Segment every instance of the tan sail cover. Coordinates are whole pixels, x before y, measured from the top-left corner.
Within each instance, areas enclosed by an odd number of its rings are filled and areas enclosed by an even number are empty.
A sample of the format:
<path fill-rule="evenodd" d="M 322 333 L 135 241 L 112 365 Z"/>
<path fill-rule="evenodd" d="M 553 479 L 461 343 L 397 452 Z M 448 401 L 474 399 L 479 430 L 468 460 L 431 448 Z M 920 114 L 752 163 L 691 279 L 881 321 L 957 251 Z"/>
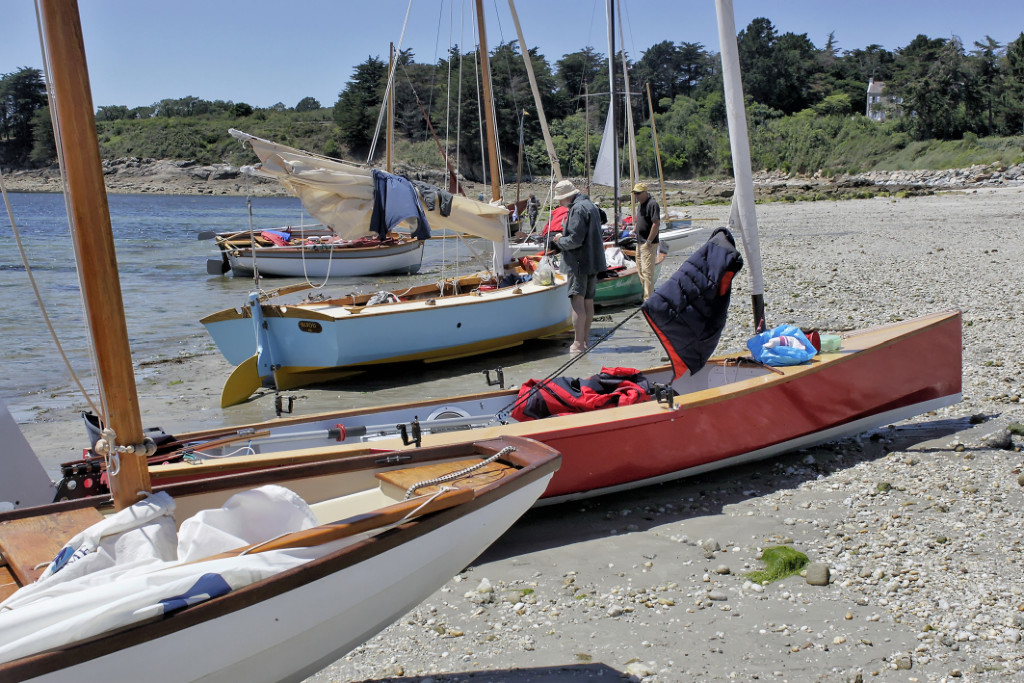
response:
<path fill-rule="evenodd" d="M 354 239 L 371 234 L 369 227 L 373 205 L 374 191 L 372 169 L 314 155 L 231 129 L 231 135 L 249 144 L 263 163 L 258 170 L 263 175 L 275 178 L 290 192 L 299 198 L 308 213 L 346 239 Z M 450 217 L 442 217 L 438 210 L 425 211 L 432 230 L 445 229 L 484 238 L 499 244 L 506 242 L 506 208 L 480 202 L 460 196 L 454 196 Z"/>

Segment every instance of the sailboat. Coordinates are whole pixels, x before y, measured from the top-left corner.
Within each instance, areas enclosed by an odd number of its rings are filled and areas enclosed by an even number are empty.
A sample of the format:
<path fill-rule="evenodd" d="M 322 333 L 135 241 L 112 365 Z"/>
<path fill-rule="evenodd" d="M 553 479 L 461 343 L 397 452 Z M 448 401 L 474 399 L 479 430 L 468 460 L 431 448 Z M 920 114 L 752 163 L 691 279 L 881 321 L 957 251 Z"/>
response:
<path fill-rule="evenodd" d="M 317 462 L 372 448 L 414 450 L 449 443 L 474 435 L 487 438 L 508 435 L 531 437 L 562 453 L 562 464 L 542 496 L 541 503 L 552 503 L 636 488 L 751 461 L 855 435 L 959 402 L 962 388 L 962 323 L 960 311 L 946 311 L 842 334 L 839 348 L 819 353 L 803 364 L 781 367 L 762 366 L 743 352 L 713 357 L 701 368 L 677 376 L 672 364 L 640 371 L 652 388 L 639 401 L 596 410 L 566 411 L 540 419 L 522 419 L 516 409 L 525 391 L 519 388 L 305 416 L 288 416 L 262 423 L 174 435 L 159 456 L 167 462 L 149 468 L 156 481 L 188 481 L 291 462 Z M 764 325 L 765 315 L 753 188 L 731 2 L 717 0 L 732 146 L 738 191 L 733 226 L 741 231 L 752 283 L 752 304 L 755 326 Z M 230 455 L 243 448 L 249 455 Z M 96 479 L 95 472 L 78 477 Z"/>
<path fill-rule="evenodd" d="M 393 233 L 382 240 L 376 236 L 356 235 L 346 238 L 338 230 L 324 225 L 296 226 L 288 225 L 258 232 L 242 231 L 226 231 L 214 234 L 201 233 L 200 237 L 213 237 L 220 257 L 208 259 L 207 272 L 212 275 L 221 275 L 230 272 L 238 276 L 254 276 L 314 278 L 318 279 L 393 274 L 415 274 L 421 267 L 425 241 L 403 233 Z"/>
<path fill-rule="evenodd" d="M 385 363 L 447 360 L 504 349 L 569 329 L 571 316 L 563 274 L 542 282 L 513 260 L 508 247 L 507 208 L 501 204 L 497 152 L 491 106 L 484 106 L 492 187 L 492 203 L 452 195 L 424 207 L 431 223 L 444 229 L 485 238 L 495 245 L 491 271 L 417 287 L 371 295 L 328 298 L 319 296 L 302 302 L 276 303 L 266 293 L 252 292 L 245 307 L 222 310 L 200 319 L 226 360 L 237 366 L 222 389 L 222 407 L 244 401 L 268 380 L 281 390 L 344 377 L 364 367 Z M 261 173 L 275 177 L 302 201 L 311 216 L 328 224 L 368 225 L 381 209 L 381 185 L 399 179 L 346 162 L 325 159 L 235 130 L 231 131 L 261 158 Z M 491 98 L 483 8 L 477 8 L 485 103 Z"/>
<path fill-rule="evenodd" d="M 408 226 L 409 220 L 397 221 L 396 230 L 370 230 L 366 223 L 346 221 L 343 216 L 332 216 L 336 222 L 307 226 L 285 226 L 257 232 L 251 225 L 249 230 L 200 233 L 199 240 L 214 239 L 220 256 L 207 260 L 207 272 L 212 275 L 233 274 L 243 276 L 296 277 L 321 279 L 392 274 L 416 274 L 421 267 L 425 243 L 430 236 L 429 229 L 418 225 Z M 389 83 L 384 110 L 387 114 L 386 173 L 392 173 L 394 98 L 392 90 L 395 69 L 394 48 L 392 43 L 389 70 Z M 248 166 L 242 168 L 243 173 L 259 176 L 259 170 Z M 285 180 L 282 184 L 287 191 L 292 186 Z M 407 227 L 404 231 L 397 230 L 398 226 Z"/>
<path fill-rule="evenodd" d="M 296 681 L 303 679 L 388 625 L 470 562 L 538 499 L 558 464 L 558 453 L 531 441 L 500 438 L 398 455 L 370 448 L 361 456 L 225 477 L 193 485 L 152 488 L 144 455 L 153 445 L 144 441 L 122 307 L 77 5 L 74 0 L 40 0 L 40 14 L 55 103 L 57 133 L 76 134 L 65 160 L 76 253 L 89 265 L 80 272 L 109 430 L 105 435 L 112 496 L 0 512 L 0 680 Z"/>

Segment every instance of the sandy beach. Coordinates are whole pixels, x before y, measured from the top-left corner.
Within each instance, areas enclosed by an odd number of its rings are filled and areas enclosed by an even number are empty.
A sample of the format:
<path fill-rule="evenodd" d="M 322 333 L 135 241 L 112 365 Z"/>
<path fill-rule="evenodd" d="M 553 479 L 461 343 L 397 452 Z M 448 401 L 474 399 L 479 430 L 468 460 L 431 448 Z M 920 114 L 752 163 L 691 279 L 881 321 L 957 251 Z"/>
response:
<path fill-rule="evenodd" d="M 954 308 L 963 311 L 963 400 L 958 404 L 861 437 L 681 481 L 586 501 L 534 509 L 475 563 L 387 630 L 309 680 L 318 681 L 576 681 L 580 680 L 709 681 L 957 681 L 1024 680 L 1024 483 L 1021 426 L 1024 421 L 1024 218 L 1024 188 L 979 188 L 910 197 L 808 202 L 771 202 L 758 205 L 768 324 L 792 323 L 834 333 Z M 549 344 L 531 355 L 520 352 L 427 369 L 423 374 L 385 373 L 357 384 L 300 390 L 296 411 L 306 412 L 482 390 L 481 370 L 502 365 L 511 384 L 546 375 L 566 359 L 563 347 Z M 268 393 L 238 408 L 219 409 L 219 389 L 231 368 L 215 351 L 138 369 L 143 415 L 159 415 L 159 425 L 171 432 L 273 417 L 272 398 Z M 83 439 L 77 409 L 60 402 L 41 406 L 22 431 L 48 464 L 78 457 Z M 605 365 L 651 366 L 662 362 L 663 353 L 638 316 L 582 359 L 570 372 L 585 377 Z M 823 586 L 797 575 L 762 587 L 744 574 L 760 568 L 762 549 L 785 544 L 809 555 L 815 573 L 828 572 Z M 748 270 L 736 279 L 730 319 L 718 352 L 740 351 L 751 333 Z M 599 311 L 594 335 L 603 335 L 632 311 Z M 728 208 L 720 205 L 692 206 L 692 216 L 724 223 Z"/>

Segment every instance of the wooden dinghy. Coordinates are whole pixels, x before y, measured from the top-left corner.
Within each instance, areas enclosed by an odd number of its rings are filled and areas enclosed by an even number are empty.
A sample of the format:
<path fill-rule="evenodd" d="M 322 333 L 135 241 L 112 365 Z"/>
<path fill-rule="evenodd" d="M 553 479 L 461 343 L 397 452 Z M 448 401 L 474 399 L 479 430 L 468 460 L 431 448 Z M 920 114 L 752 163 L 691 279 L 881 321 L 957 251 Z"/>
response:
<path fill-rule="evenodd" d="M 518 392 L 509 390 L 300 417 L 287 417 L 267 422 L 179 435 L 163 449 L 185 460 L 149 468 L 154 481 L 194 480 L 227 472 L 336 457 L 373 447 L 403 449 L 447 443 L 470 436 L 518 435 L 538 439 L 563 453 L 563 465 L 543 495 L 546 502 L 586 497 L 683 477 L 858 434 L 960 401 L 961 386 L 961 313 L 946 312 L 843 334 L 840 351 L 819 354 L 806 364 L 777 368 L 759 365 L 736 355 L 712 358 L 702 370 L 673 380 L 670 365 L 643 370 L 646 378 L 671 390 L 671 399 L 522 422 L 510 416 Z M 251 455 L 224 457 L 243 448 Z"/>
<path fill-rule="evenodd" d="M 302 680 L 375 634 L 426 597 L 473 560 L 538 499 L 559 463 L 558 453 L 533 441 L 512 437 L 420 449 L 399 455 L 371 448 L 358 455 L 156 488 L 153 502 L 168 494 L 181 530 L 176 559 L 155 559 L 133 570 L 113 566 L 60 582 L 61 573 L 78 570 L 73 562 L 36 584 L 31 583 L 41 570 L 35 567 L 58 556 L 65 540 L 114 512 L 106 502 L 90 498 L 0 514 L 1 589 L 0 618 L 0 680 L 62 681 L 75 680 L 138 681 L 283 681 Z M 247 526 L 263 534 L 194 559 L 184 545 L 184 520 L 202 510 L 215 510 L 214 516 L 245 510 Z M 259 509 L 250 501 L 283 488 L 298 496 L 302 515 L 314 520 L 294 530 L 281 529 L 279 507 Z M 128 543 L 128 533 L 105 539 L 99 551 L 116 554 L 115 544 Z M 239 535 L 229 523 L 215 533 Z M 156 538 L 152 525 L 134 532 Z M 211 584 L 224 591 L 212 598 L 206 591 Z M 31 586 L 12 595 L 11 584 Z"/>

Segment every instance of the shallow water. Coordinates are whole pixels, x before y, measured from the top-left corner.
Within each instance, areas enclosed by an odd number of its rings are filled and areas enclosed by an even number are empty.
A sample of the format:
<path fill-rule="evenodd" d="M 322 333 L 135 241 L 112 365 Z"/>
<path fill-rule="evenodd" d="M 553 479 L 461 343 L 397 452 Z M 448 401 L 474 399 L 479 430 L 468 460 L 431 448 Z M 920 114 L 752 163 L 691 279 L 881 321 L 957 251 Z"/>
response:
<path fill-rule="evenodd" d="M 246 197 L 204 196 L 109 195 L 109 204 L 131 348 L 136 364 L 182 354 L 213 352 L 215 348 L 198 319 L 217 310 L 242 305 L 253 284 L 251 278 L 207 275 L 206 260 L 217 255 L 213 241 L 198 241 L 200 231 L 246 230 L 250 224 Z M 3 342 L 3 371 L 0 375 L 0 395 L 15 411 L 68 385 L 71 379 L 46 328 L 15 242 L 6 210 L 0 216 L 0 238 L 6 244 L 0 252 L 0 335 Z M 88 377 L 92 375 L 78 278 L 62 195 L 57 194 L 9 193 L 14 217 L 46 310 L 76 373 Z M 418 275 L 332 279 L 326 291 L 340 293 L 370 291 L 431 282 L 441 276 L 442 264 L 458 259 L 458 272 L 474 272 L 485 265 L 484 257 L 474 257 L 466 243 L 456 240 L 432 240 L 427 244 L 422 267 Z M 253 225 L 257 229 L 316 222 L 303 212 L 297 198 L 252 198 Z M 485 257 L 490 254 L 489 244 L 475 239 L 470 246 Z M 266 279 L 263 284 L 269 288 L 300 281 L 295 279 Z"/>

